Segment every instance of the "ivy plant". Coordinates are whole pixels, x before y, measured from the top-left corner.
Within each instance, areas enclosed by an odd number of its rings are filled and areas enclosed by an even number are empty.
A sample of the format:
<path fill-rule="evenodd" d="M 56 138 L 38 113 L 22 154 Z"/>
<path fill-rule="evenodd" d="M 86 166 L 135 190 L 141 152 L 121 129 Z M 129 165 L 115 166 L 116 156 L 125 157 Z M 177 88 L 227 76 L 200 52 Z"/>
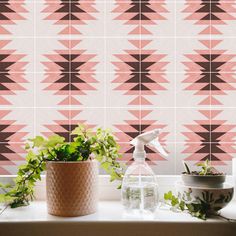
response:
<path fill-rule="evenodd" d="M 200 219 L 205 220 L 206 220 L 207 214 L 209 210 L 204 203 L 205 202 L 197 201 L 190 201 L 191 199 L 190 194 L 186 193 L 186 196 L 175 196 L 171 191 L 168 192 L 164 194 L 164 199 L 166 204 L 171 206 L 171 210 L 175 212 L 181 211 L 180 212 L 186 211 L 191 215 Z"/>
<path fill-rule="evenodd" d="M 231 201 L 232 197 L 232 193 L 229 192 L 226 196 L 222 195 L 218 196 L 219 197 L 214 198 L 213 194 L 206 190 L 202 192 L 201 197 L 198 197 L 193 199 L 191 196 L 191 189 L 188 190 L 190 191 L 187 191 L 182 194 L 178 193 L 177 197 L 170 191 L 164 194 L 165 205 L 166 204 L 170 206 L 171 206 L 171 210 L 175 212 L 181 211 L 185 211 L 187 212 L 194 217 L 196 217 L 203 220 L 206 220 L 209 216 L 216 215 L 219 217 L 222 217 L 216 212 L 222 209 L 217 206 L 217 204 L 222 203 L 228 203 Z"/>
<path fill-rule="evenodd" d="M 0 187 L 4 193 L 0 195 L 0 201 L 8 204 L 12 208 L 28 205 L 34 198 L 34 188 L 37 181 L 41 179 L 42 172 L 46 170 L 46 161 L 63 161 L 67 162 L 74 161 L 85 161 L 95 159 L 100 162 L 100 166 L 110 175 L 110 181 L 118 180 L 122 180 L 124 171 L 124 167 L 117 161 L 121 157 L 119 153 L 119 147 L 114 138 L 110 130 L 104 130 L 100 128 L 94 131 L 81 124 L 71 132 L 72 142 L 65 142 L 65 138 L 58 135 L 54 135 L 48 138 L 45 138 L 41 136 L 37 136 L 27 142 L 25 148 L 27 151 L 26 160 L 26 164 L 20 166 L 18 170 L 17 176 L 14 181 L 16 183 L 12 185 L 5 185 L 1 184 Z"/>

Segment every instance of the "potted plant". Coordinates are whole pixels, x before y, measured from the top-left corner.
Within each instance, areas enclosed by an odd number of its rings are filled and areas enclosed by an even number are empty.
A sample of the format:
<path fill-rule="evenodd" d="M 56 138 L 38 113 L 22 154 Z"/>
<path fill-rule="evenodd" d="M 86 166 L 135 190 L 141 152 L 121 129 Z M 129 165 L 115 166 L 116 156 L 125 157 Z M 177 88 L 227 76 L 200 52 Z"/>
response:
<path fill-rule="evenodd" d="M 225 174 L 218 172 L 214 167 L 210 165 L 210 161 L 208 159 L 203 163 L 197 164 L 202 168 L 198 171 L 190 171 L 188 166 L 184 161 L 185 172 L 181 173 L 182 181 L 178 181 L 175 185 L 177 194 L 176 196 L 170 191 L 164 194 L 164 199 L 166 204 L 170 205 L 172 210 L 177 211 L 187 211 L 193 216 L 204 220 L 208 217 L 214 215 L 219 215 L 218 211 L 223 208 L 232 200 L 234 189 L 232 185 L 224 183 L 225 181 Z"/>
<path fill-rule="evenodd" d="M 3 185 L 1 186 L 5 193 L 0 196 L 0 200 L 7 203 L 12 208 L 28 205 L 30 201 L 34 199 L 34 188 L 36 181 L 40 180 L 42 172 L 46 170 L 46 185 L 48 214 L 63 216 L 76 216 L 90 214 L 96 211 L 98 192 L 97 194 L 98 171 L 97 161 L 100 165 L 111 177 L 111 181 L 116 180 L 122 180 L 123 172 L 123 168 L 117 160 L 120 156 L 118 152 L 119 148 L 113 136 L 109 130 L 98 129 L 94 132 L 83 125 L 78 125 L 72 132 L 72 142 L 65 142 L 64 138 L 58 135 L 51 136 L 47 139 L 40 136 L 37 136 L 28 142 L 25 147 L 28 152 L 26 158 L 26 164 L 19 167 L 18 173 L 15 179 L 15 185 Z"/>
<path fill-rule="evenodd" d="M 183 172 L 181 176 L 183 181 L 185 185 L 191 186 L 206 187 L 211 187 L 218 188 L 222 187 L 224 182 L 225 182 L 226 175 L 223 173 L 218 172 L 212 165 L 211 167 L 209 160 L 207 159 L 204 163 L 199 163 L 196 165 L 202 168 L 198 171 L 190 171 L 189 167 L 188 166 L 184 161 L 183 163 L 185 168 L 185 172 Z"/>

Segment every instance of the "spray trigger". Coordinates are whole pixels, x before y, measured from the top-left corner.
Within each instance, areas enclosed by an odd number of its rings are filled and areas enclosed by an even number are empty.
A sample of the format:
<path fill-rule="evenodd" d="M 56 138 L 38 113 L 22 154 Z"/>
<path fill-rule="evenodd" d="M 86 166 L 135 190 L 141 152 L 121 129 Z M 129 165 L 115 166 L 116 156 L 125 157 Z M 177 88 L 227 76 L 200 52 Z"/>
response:
<path fill-rule="evenodd" d="M 135 146 L 134 155 L 134 159 L 145 159 L 146 153 L 144 147 L 145 145 L 149 145 L 153 147 L 158 151 L 159 151 L 161 155 L 166 156 L 168 156 L 167 152 L 163 148 L 158 140 L 158 136 L 160 133 L 160 129 L 154 129 L 154 130 L 144 133 L 143 133 L 139 135 L 130 142 L 131 144 Z"/>
<path fill-rule="evenodd" d="M 152 147 L 153 147 L 161 153 L 159 154 L 163 154 L 162 155 L 167 157 L 169 155 L 167 153 L 157 139 L 153 140 L 147 144 Z"/>

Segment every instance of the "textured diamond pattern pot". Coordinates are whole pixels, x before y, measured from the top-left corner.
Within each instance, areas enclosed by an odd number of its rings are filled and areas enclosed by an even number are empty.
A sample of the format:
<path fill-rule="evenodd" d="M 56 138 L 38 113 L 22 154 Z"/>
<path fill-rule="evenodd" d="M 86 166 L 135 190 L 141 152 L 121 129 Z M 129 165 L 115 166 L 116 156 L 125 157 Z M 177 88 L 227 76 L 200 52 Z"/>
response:
<path fill-rule="evenodd" d="M 47 203 L 48 213 L 53 215 L 62 216 L 79 216 L 84 215 L 91 214 L 95 212 L 97 208 L 98 196 L 98 170 L 97 161 L 93 160 L 94 161 L 68 162 L 47 162 L 46 167 L 47 168 L 46 177 Z"/>

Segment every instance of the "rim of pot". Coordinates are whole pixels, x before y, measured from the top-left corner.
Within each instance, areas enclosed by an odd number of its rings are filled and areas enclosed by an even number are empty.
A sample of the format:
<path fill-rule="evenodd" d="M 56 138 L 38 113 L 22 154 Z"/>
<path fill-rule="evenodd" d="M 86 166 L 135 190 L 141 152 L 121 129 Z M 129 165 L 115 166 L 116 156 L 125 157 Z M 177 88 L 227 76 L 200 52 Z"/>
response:
<path fill-rule="evenodd" d="M 226 176 L 226 174 L 222 174 L 210 175 L 195 175 L 184 173 L 180 174 L 186 176 L 199 177 L 213 177 Z"/>
<path fill-rule="evenodd" d="M 65 164 L 69 164 L 72 163 L 70 164 L 75 163 L 85 163 L 97 161 L 96 162 L 98 161 L 94 159 L 90 160 L 82 161 L 47 161 L 45 162 L 52 163 Z"/>
<path fill-rule="evenodd" d="M 178 182 L 177 181 L 176 187 L 179 188 L 190 188 L 194 190 L 204 190 L 211 189 L 209 190 L 217 192 L 224 190 L 229 190 L 233 191 L 234 187 L 233 184 L 225 183 L 224 182 L 223 187 L 218 188 L 212 187 L 203 186 L 199 186 L 185 185 L 184 183 Z"/>

